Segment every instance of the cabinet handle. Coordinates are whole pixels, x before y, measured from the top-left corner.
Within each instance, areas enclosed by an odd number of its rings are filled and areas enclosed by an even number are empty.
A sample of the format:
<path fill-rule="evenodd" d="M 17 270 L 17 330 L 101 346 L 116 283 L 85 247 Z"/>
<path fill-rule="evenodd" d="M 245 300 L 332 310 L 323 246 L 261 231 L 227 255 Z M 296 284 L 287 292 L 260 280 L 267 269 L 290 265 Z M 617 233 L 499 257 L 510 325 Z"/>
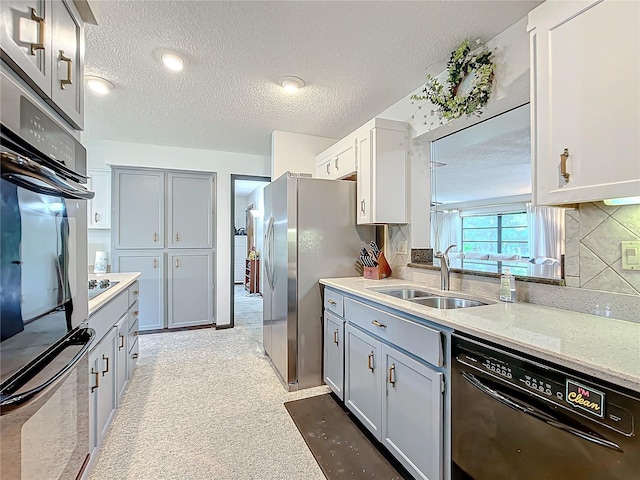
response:
<path fill-rule="evenodd" d="M 124 335 L 120 335 L 120 345 L 118 346 L 118 350 L 122 350 L 124 347 Z"/>
<path fill-rule="evenodd" d="M 136 359 L 140 356 L 139 355 L 138 353 L 134 353 L 133 355 L 132 353 L 132 359 Z"/>
<path fill-rule="evenodd" d="M 154 232 L 153 237 L 153 242 L 157 242 L 157 232 Z"/>
<path fill-rule="evenodd" d="M 374 352 L 372 351 L 368 356 L 368 367 L 373 373 L 374 369 L 374 362 L 373 364 L 374 356 Z"/>
<path fill-rule="evenodd" d="M 176 233 L 175 238 L 176 242 L 179 242 L 179 233 Z"/>
<path fill-rule="evenodd" d="M 327 302 L 331 305 L 336 306 L 337 304 L 337 302 L 331 299 L 330 298 Z"/>
<path fill-rule="evenodd" d="M 45 50 L 44 42 L 45 34 L 45 19 L 41 17 L 37 16 L 35 8 L 31 8 L 31 19 L 39 24 L 39 28 L 38 37 L 39 43 L 34 43 L 30 44 L 30 54 L 35 55 L 35 50 Z"/>
<path fill-rule="evenodd" d="M 375 320 L 371 322 L 373 323 L 372 324 L 378 327 L 383 328 L 387 328 L 387 325 L 380 322 L 376 320 Z"/>
<path fill-rule="evenodd" d="M 361 211 L 364 215 L 365 211 L 365 201 L 363 198 L 361 201 Z"/>
<path fill-rule="evenodd" d="M 388 383 L 390 383 L 394 388 L 396 383 L 394 378 L 395 368 L 395 364 L 392 364 L 388 371 Z"/>
<path fill-rule="evenodd" d="M 72 67 L 73 59 L 64 55 L 64 50 L 59 50 L 60 56 L 59 60 L 67 63 L 67 79 L 60 79 L 60 85 L 61 89 L 65 89 L 67 85 L 72 85 Z"/>
<path fill-rule="evenodd" d="M 139 334 L 139 332 L 138 331 L 134 331 L 133 335 L 136 336 L 140 335 Z"/>
<path fill-rule="evenodd" d="M 95 385 L 91 387 L 91 393 L 99 387 L 99 372 L 94 371 L 92 367 L 91 374 L 94 375 L 95 375 Z"/>
<path fill-rule="evenodd" d="M 335 169 L 338 170 L 339 170 L 339 157 L 335 157 Z"/>
<path fill-rule="evenodd" d="M 339 344 L 338 335 L 340 330 L 336 329 L 333 334 L 333 342 L 337 345 Z"/>
<path fill-rule="evenodd" d="M 137 291 L 133 291 L 132 294 L 134 295 L 138 295 L 139 293 L 139 291 L 135 290 Z"/>
<path fill-rule="evenodd" d="M 134 317 L 138 317 L 139 313 L 139 311 L 134 311 L 133 313 Z"/>
<path fill-rule="evenodd" d="M 178 268 L 179 266 L 179 261 L 177 258 L 175 261 L 175 267 Z"/>
<path fill-rule="evenodd" d="M 154 269 L 157 268 L 157 260 L 155 259 L 153 259 L 153 267 Z"/>
<path fill-rule="evenodd" d="M 569 152 L 568 148 L 565 148 L 563 152 L 560 156 L 560 168 L 562 177 L 565 179 L 565 183 L 568 183 L 569 181 L 570 174 L 567 172 L 567 168 L 566 163 L 569 156 Z"/>
<path fill-rule="evenodd" d="M 330 174 L 330 162 L 328 162 L 326 166 L 327 175 L 328 174 Z"/>
<path fill-rule="evenodd" d="M 109 372 L 109 357 L 108 357 L 104 355 L 102 357 L 104 361 L 105 359 L 106 365 L 106 369 L 102 371 L 102 376 Z"/>
<path fill-rule="evenodd" d="M 99 213 L 95 212 L 94 217 L 94 223 L 98 223 L 98 214 Z"/>

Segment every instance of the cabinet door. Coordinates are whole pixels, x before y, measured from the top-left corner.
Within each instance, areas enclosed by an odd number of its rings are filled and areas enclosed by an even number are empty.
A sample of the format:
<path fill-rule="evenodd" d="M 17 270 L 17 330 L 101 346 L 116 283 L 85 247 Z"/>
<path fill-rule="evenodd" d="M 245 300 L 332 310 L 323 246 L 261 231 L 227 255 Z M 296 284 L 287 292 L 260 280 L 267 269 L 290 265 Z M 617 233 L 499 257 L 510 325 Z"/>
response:
<path fill-rule="evenodd" d="M 184 251 L 179 253 L 169 253 L 168 258 L 169 263 L 168 294 L 168 328 L 174 328 L 209 324 L 213 323 L 213 261 L 211 252 Z"/>
<path fill-rule="evenodd" d="M 558 204 L 591 201 L 616 197 L 637 196 L 640 191 L 640 144 L 638 137 L 640 126 L 640 3 L 636 1 L 606 1 L 547 2 L 530 13 L 532 75 L 534 80 L 532 109 L 534 148 L 535 201 L 539 204 Z M 561 173 L 561 156 L 567 148 L 566 166 L 567 180 Z"/>
<path fill-rule="evenodd" d="M 368 224 L 372 222 L 372 176 L 372 131 L 365 131 L 357 135 L 357 163 L 358 167 L 357 184 L 357 224 Z M 394 193 L 399 195 L 399 192 Z"/>
<path fill-rule="evenodd" d="M 89 181 L 88 182 L 88 189 L 95 192 L 95 197 L 88 202 L 88 228 L 97 229 L 108 229 L 111 227 L 110 223 L 111 217 L 110 213 L 111 181 L 111 174 L 109 171 L 93 170 L 88 170 Z"/>
<path fill-rule="evenodd" d="M 115 327 L 116 331 L 116 351 L 115 372 L 116 394 L 116 404 L 119 405 L 126 389 L 128 376 L 128 369 L 127 360 L 129 347 L 128 342 L 129 312 L 127 312 L 117 323 Z"/>
<path fill-rule="evenodd" d="M 344 400 L 344 321 L 325 311 L 324 320 L 324 381 L 341 400 Z"/>
<path fill-rule="evenodd" d="M 355 173 L 356 171 L 356 138 L 352 136 L 349 136 L 339 143 L 333 160 L 334 166 L 333 177 L 338 179 L 346 177 Z"/>
<path fill-rule="evenodd" d="M 163 227 L 164 209 L 163 203 L 164 195 L 164 174 L 160 172 L 124 170 L 114 170 L 114 198 L 116 215 L 118 220 L 113 233 L 113 244 L 116 249 L 151 248 L 162 248 L 164 244 L 164 231 Z"/>
<path fill-rule="evenodd" d="M 443 374 L 403 354 L 391 347 L 383 345 L 383 352 L 386 381 L 386 391 L 382 419 L 382 442 L 397 459 L 417 478 L 436 480 L 442 478 L 443 464 Z"/>
<path fill-rule="evenodd" d="M 164 266 L 162 253 L 140 251 L 136 252 L 114 251 L 113 263 L 115 272 L 140 272 L 139 283 L 139 331 L 161 329 L 165 327 L 164 316 Z"/>
<path fill-rule="evenodd" d="M 212 175 L 180 173 L 169 173 L 168 178 L 168 192 L 169 196 L 168 213 L 168 248 L 211 248 L 213 244 L 213 181 Z"/>
<path fill-rule="evenodd" d="M 358 330 L 350 325 L 346 325 L 345 330 L 346 336 L 345 359 L 346 363 L 345 374 L 345 404 L 377 439 L 381 441 L 382 399 L 382 387 L 384 368 L 381 357 L 381 343 L 369 335 Z"/>
<path fill-rule="evenodd" d="M 116 406 L 115 378 L 114 365 L 116 354 L 116 330 L 113 326 L 89 355 L 90 393 L 90 450 L 93 451 L 101 445 L 103 439 L 109 428 Z"/>
<path fill-rule="evenodd" d="M 84 121 L 84 114 L 83 53 L 84 29 L 83 24 L 71 0 L 61 0 L 53 3 L 52 34 L 52 76 L 51 97 L 54 107 L 70 122 L 77 128 L 83 129 Z"/>
<path fill-rule="evenodd" d="M 0 4 L 1 20 L 1 29 L 0 42 L 2 50 L 2 59 L 8 62 L 20 75 L 28 83 L 43 96 L 50 96 L 52 81 L 51 61 L 52 57 L 51 34 L 52 4 L 51 0 L 2 0 Z"/>

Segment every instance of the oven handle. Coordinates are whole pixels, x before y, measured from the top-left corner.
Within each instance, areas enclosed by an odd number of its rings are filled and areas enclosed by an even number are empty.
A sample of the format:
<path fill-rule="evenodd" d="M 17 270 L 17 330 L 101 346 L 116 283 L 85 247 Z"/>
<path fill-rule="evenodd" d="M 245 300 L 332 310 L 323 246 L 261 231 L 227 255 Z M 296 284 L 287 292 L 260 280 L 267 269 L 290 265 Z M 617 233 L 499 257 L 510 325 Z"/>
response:
<path fill-rule="evenodd" d="M 88 200 L 93 198 L 95 194 L 80 186 L 76 186 L 64 180 L 60 177 L 52 170 L 37 163 L 25 157 L 4 151 L 1 154 L 1 174 L 3 179 L 34 192 L 42 194 L 62 197 L 72 199 L 83 199 Z"/>
<path fill-rule="evenodd" d="M 4 415 L 14 410 L 30 404 L 51 389 L 61 384 L 67 377 L 89 349 L 95 336 L 95 331 L 91 328 L 82 328 L 70 337 L 66 338 L 53 349 L 28 366 L 15 380 L 6 385 L 0 393 L 0 415 Z M 18 394 L 8 395 L 4 393 L 18 390 L 43 369 L 67 347 L 83 345 L 70 362 L 43 383 L 32 389 Z"/>
<path fill-rule="evenodd" d="M 461 372 L 463 378 L 484 393 L 506 406 L 512 409 L 532 416 L 537 419 L 546 423 L 551 426 L 559 429 L 583 439 L 596 444 L 616 451 L 623 452 L 620 446 L 613 442 L 591 432 L 580 430 L 565 423 L 549 414 L 540 411 L 529 405 L 519 403 L 513 399 L 508 394 L 499 391 L 484 384 L 476 377 L 472 374 L 465 372 Z"/>

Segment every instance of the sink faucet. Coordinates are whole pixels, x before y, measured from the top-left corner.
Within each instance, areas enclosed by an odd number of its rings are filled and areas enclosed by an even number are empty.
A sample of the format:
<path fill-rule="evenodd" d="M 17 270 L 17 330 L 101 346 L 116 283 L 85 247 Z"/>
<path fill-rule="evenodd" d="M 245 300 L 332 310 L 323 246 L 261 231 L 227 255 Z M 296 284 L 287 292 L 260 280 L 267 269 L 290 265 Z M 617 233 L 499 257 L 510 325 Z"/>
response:
<path fill-rule="evenodd" d="M 448 246 L 444 253 L 437 253 L 435 258 L 440 258 L 441 286 L 441 290 L 449 290 L 450 276 L 450 268 L 448 254 L 451 248 L 458 246 L 454 244 L 449 246 Z"/>

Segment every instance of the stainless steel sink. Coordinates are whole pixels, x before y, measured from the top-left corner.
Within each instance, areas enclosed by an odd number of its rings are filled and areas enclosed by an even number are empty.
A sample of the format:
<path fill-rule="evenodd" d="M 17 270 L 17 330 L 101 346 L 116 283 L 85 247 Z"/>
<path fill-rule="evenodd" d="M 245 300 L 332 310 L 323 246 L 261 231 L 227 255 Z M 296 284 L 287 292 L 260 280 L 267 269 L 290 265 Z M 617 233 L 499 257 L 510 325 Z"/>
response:
<path fill-rule="evenodd" d="M 452 297 L 432 296 L 428 297 L 408 299 L 412 302 L 438 309 L 453 309 L 470 307 L 488 305 L 487 303 L 475 300 Z"/>
<path fill-rule="evenodd" d="M 407 300 L 416 298 L 427 297 L 431 297 L 435 294 L 427 291 L 410 288 L 391 288 L 387 289 L 376 289 L 377 292 L 392 296 L 396 298 Z"/>

